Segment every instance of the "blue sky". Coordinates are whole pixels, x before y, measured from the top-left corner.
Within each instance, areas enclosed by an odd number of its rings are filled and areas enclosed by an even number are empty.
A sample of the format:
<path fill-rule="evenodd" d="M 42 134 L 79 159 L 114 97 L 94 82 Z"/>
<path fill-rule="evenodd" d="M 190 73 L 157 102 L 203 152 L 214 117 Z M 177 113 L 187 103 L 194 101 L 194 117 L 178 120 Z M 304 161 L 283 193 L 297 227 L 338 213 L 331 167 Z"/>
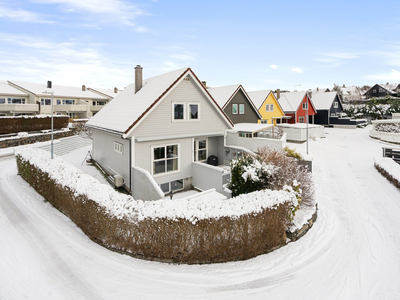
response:
<path fill-rule="evenodd" d="M 134 81 L 134 67 L 138 64 L 142 65 L 145 78 L 157 75 L 183 67 L 191 67 L 198 77 L 210 86 L 242 84 L 246 90 L 277 89 L 301 89 L 331 87 L 335 84 L 357 85 L 400 82 L 400 1 L 284 1 L 211 1 L 145 0 L 135 1 L 113 0 L 0 0 L 0 57 L 1 79 L 40 82 L 52 80 L 54 84 L 79 86 L 83 84 L 94 87 L 112 88 L 116 86 L 121 89 Z"/>

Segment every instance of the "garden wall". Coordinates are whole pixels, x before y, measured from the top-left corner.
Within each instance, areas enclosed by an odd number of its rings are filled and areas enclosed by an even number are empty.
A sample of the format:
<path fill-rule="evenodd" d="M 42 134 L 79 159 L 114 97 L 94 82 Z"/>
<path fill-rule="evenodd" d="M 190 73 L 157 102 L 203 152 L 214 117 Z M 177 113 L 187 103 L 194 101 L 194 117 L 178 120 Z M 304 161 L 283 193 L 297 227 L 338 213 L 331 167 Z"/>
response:
<path fill-rule="evenodd" d="M 372 138 L 378 139 L 384 141 L 392 143 L 400 144 L 400 133 L 388 132 L 375 130 L 378 125 L 389 124 L 400 124 L 400 120 L 375 120 L 377 121 L 372 121 L 373 127 L 373 129 L 369 131 L 369 136 Z"/>
<path fill-rule="evenodd" d="M 16 154 L 18 172 L 32 187 L 55 207 L 69 217 L 91 239 L 108 248 L 141 258 L 167 262 L 192 263 L 212 263 L 248 259 L 269 252 L 286 244 L 286 233 L 292 202 L 295 196 L 288 192 L 264 190 L 227 200 L 215 201 L 186 202 L 178 200 L 141 201 L 114 191 L 111 187 L 90 181 L 84 176 L 92 177 L 79 171 L 70 171 L 64 164 L 58 169 L 56 160 L 45 160 L 49 167 L 44 172 L 34 161 L 40 160 L 40 149 L 34 149 L 35 153 L 29 154 L 24 153 L 28 149 L 20 149 Z M 167 211 L 174 211 L 174 217 L 168 217 Z M 103 196 L 96 200 L 92 196 L 97 194 Z M 197 217 L 186 217 L 188 211 Z M 211 209 L 212 214 L 207 214 L 207 209 Z M 63 179 L 56 178 L 54 174 L 63 177 Z M 88 192 L 77 192 L 82 189 Z M 112 204 L 105 205 L 107 201 Z"/>

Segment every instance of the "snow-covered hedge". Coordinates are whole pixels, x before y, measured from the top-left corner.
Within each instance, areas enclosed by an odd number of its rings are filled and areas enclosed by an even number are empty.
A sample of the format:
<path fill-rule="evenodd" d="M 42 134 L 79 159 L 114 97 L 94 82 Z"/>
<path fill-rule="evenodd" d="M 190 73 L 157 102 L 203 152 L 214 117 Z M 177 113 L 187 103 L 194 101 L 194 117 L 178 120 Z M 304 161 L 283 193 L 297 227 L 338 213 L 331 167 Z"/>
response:
<path fill-rule="evenodd" d="M 101 184 L 95 179 L 59 158 L 50 160 L 48 152 L 35 148 L 26 147 L 16 151 L 19 174 L 39 192 L 42 196 L 68 216 L 91 238 L 108 247 L 124 251 L 142 257 L 191 263 L 196 262 L 216 262 L 250 258 L 262 253 L 268 252 L 286 242 L 285 232 L 290 221 L 290 209 L 297 200 L 295 191 L 288 189 L 284 191 L 263 190 L 226 200 L 188 200 L 184 199 L 148 201 L 135 200 L 131 196 L 118 193 L 108 185 Z"/>
<path fill-rule="evenodd" d="M 375 158 L 374 163 L 377 170 L 390 181 L 397 187 L 400 188 L 400 165 L 393 160 L 392 158 L 384 157 L 378 157 L 380 158 Z"/>
<path fill-rule="evenodd" d="M 396 123 L 380 123 L 376 124 L 375 129 L 377 131 L 387 132 L 392 133 L 400 133 L 400 122 Z"/>

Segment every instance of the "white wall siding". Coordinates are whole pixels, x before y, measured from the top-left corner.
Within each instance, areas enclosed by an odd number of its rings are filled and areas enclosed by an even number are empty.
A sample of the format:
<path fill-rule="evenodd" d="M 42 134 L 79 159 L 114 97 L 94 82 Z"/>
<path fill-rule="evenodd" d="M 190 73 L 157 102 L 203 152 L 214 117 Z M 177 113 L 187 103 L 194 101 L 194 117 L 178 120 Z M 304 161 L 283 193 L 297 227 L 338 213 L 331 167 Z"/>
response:
<path fill-rule="evenodd" d="M 258 148 L 269 147 L 276 149 L 283 149 L 286 145 L 286 134 L 284 133 L 281 139 L 273 139 L 253 137 L 254 138 L 239 137 L 237 133 L 227 133 L 226 140 L 226 145 L 231 146 L 242 147 L 247 149 L 253 152 L 257 152 Z"/>
<path fill-rule="evenodd" d="M 164 195 L 160 188 L 148 172 L 140 168 L 134 167 L 132 170 L 132 195 L 134 199 L 141 200 L 157 200 L 163 197 Z"/>
<path fill-rule="evenodd" d="M 153 170 L 152 161 L 152 146 L 159 146 L 174 145 L 179 144 L 179 166 L 180 170 L 176 172 L 164 173 L 165 174 L 152 175 L 157 183 L 159 184 L 185 178 L 192 177 L 192 171 L 191 166 L 193 154 L 192 149 L 192 138 L 186 138 L 184 139 L 177 139 L 156 141 L 135 143 L 135 158 L 136 166 L 148 171 L 151 175 Z"/>
<path fill-rule="evenodd" d="M 218 193 L 223 193 L 223 175 L 226 171 L 224 169 L 216 167 L 203 163 L 197 162 L 192 163 L 193 173 L 193 177 L 192 182 L 193 186 L 205 190 L 215 188 Z"/>
<path fill-rule="evenodd" d="M 208 132 L 220 132 L 230 127 L 225 119 L 210 102 L 199 88 L 192 77 L 189 81 L 184 80 L 175 87 L 171 92 L 137 127 L 132 134 L 137 138 L 144 137 L 154 137 L 162 135 L 177 135 L 187 133 L 191 133 L 196 134 Z M 200 120 L 184 121 L 177 121 L 173 122 L 172 117 L 172 103 L 200 103 Z"/>
<path fill-rule="evenodd" d="M 92 155 L 93 159 L 99 163 L 106 171 L 113 175 L 118 174 L 124 177 L 126 183 L 124 184 L 129 185 L 129 173 L 130 169 L 129 165 L 130 161 L 129 156 L 130 156 L 129 147 L 129 140 L 123 139 L 118 135 L 105 132 L 93 129 L 93 148 Z M 123 152 L 124 153 L 120 154 L 114 151 L 114 142 L 117 142 L 123 145 Z"/>

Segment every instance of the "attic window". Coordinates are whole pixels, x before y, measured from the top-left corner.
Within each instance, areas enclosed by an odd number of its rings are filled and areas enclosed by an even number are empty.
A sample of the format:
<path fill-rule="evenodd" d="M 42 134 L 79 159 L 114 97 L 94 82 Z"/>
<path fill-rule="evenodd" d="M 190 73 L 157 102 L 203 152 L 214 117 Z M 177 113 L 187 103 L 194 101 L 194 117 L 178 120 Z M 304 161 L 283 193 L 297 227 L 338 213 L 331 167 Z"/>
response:
<path fill-rule="evenodd" d="M 308 108 L 308 103 L 303 103 L 302 106 L 303 110 L 307 110 Z"/>
<path fill-rule="evenodd" d="M 183 104 L 173 104 L 173 119 L 176 120 L 184 120 L 184 114 L 185 108 L 184 110 L 185 105 Z"/>
<path fill-rule="evenodd" d="M 183 79 L 186 81 L 190 81 L 190 78 L 188 76 Z"/>
<path fill-rule="evenodd" d="M 338 108 L 338 102 L 334 102 L 333 105 L 334 108 Z"/>

